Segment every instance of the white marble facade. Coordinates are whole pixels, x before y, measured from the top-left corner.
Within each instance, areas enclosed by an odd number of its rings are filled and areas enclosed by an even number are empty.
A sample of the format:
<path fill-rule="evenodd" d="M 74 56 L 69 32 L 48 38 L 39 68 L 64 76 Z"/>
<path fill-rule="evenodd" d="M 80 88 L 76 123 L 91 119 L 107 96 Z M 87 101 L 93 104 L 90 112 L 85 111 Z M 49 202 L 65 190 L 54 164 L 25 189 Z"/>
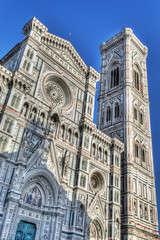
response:
<path fill-rule="evenodd" d="M 140 126 L 142 131 L 146 128 L 150 132 L 148 100 L 146 79 L 145 60 L 147 50 L 139 41 L 136 36 L 132 44 L 126 36 L 130 36 L 130 30 L 124 30 L 117 36 L 108 42 L 101 45 L 102 63 L 101 78 L 99 73 L 91 67 L 87 67 L 70 42 L 48 32 L 47 27 L 34 17 L 23 28 L 24 40 L 18 44 L 0 60 L 0 109 L 1 113 L 0 124 L 0 239 L 7 240 L 19 240 L 23 239 L 38 240 L 44 239 L 55 240 L 78 240 L 82 239 L 99 240 L 113 239 L 117 240 L 154 239 L 158 238 L 156 213 L 155 190 L 153 171 L 153 165 L 150 138 L 138 132 Z M 93 121 L 96 84 L 100 79 L 99 110 L 97 128 Z M 145 82 L 135 91 L 131 82 L 132 66 L 137 74 L 141 73 Z M 134 148 L 137 155 L 131 155 L 132 141 L 135 141 Z M 142 227 L 136 228 L 143 220 L 147 229 Z M 144 99 L 136 91 L 140 91 L 144 88 Z M 133 113 L 137 110 L 137 120 L 132 118 Z M 139 163 L 139 152 L 140 150 L 143 161 Z M 128 101 L 132 101 L 136 109 L 134 110 Z M 135 76 L 137 88 L 139 74 Z M 130 235 L 130 231 L 134 229 L 134 235 Z M 124 81 L 130 78 L 130 83 Z M 140 69 L 138 63 L 143 65 Z M 136 59 L 135 65 L 132 59 Z"/>
<path fill-rule="evenodd" d="M 23 27 L 24 40 L 13 48 L 0 62 L 0 103 L 1 113 L 0 138 L 0 239 L 7 240 L 33 239 L 37 240 L 44 239 L 54 240 L 79 239 L 107 239 L 113 236 L 118 240 L 121 233 L 120 202 L 120 189 L 121 179 L 120 160 L 123 149 L 123 143 L 115 138 L 111 138 L 96 128 L 93 119 L 96 83 L 100 79 L 100 75 L 91 67 L 87 67 L 74 48 L 71 43 L 48 32 L 47 28 L 34 17 Z"/>

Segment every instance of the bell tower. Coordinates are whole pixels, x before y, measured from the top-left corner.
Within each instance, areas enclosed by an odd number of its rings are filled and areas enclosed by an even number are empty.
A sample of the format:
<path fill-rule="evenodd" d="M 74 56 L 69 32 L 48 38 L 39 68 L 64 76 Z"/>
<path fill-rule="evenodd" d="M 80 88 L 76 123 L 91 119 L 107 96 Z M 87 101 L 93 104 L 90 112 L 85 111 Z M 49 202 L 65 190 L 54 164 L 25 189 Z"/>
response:
<path fill-rule="evenodd" d="M 125 149 L 121 159 L 121 169 L 122 173 L 121 182 L 121 232 L 123 240 L 153 239 L 157 239 L 159 235 L 158 231 L 157 208 L 156 202 L 155 185 L 152 150 L 152 145 L 150 121 L 150 116 L 148 91 L 146 60 L 148 52 L 147 47 L 142 44 L 130 28 L 124 28 L 121 32 L 109 40 L 101 44 L 100 51 L 102 57 L 101 64 L 101 75 L 99 95 L 99 99 L 97 127 L 109 136 L 118 138 L 124 142 Z"/>

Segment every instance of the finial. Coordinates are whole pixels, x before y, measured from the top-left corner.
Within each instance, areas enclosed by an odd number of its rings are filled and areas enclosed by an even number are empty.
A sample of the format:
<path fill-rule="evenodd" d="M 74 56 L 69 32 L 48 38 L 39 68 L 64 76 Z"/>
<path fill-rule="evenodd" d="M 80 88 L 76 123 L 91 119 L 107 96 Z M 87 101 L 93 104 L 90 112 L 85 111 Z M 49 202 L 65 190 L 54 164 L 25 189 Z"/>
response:
<path fill-rule="evenodd" d="M 125 24 L 123 24 L 123 29 L 125 29 Z"/>
<path fill-rule="evenodd" d="M 71 35 L 73 34 L 69 33 L 68 41 L 69 40 L 70 42 Z"/>

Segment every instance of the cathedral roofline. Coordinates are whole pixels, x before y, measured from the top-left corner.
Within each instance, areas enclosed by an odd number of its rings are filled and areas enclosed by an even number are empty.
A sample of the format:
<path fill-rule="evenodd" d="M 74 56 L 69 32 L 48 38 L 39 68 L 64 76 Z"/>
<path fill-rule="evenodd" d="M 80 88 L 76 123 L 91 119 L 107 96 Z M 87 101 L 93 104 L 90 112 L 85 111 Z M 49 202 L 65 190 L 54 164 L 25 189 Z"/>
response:
<path fill-rule="evenodd" d="M 0 64 L 4 64 L 10 59 L 19 51 L 21 47 L 23 42 L 29 37 L 32 37 L 39 45 L 40 46 L 43 44 L 47 45 L 47 47 L 53 48 L 57 48 L 64 52 L 68 53 L 67 54 L 74 62 L 83 76 L 89 74 L 94 80 L 96 82 L 100 80 L 100 75 L 94 68 L 90 66 L 88 67 L 78 53 L 70 41 L 64 39 L 53 34 L 48 32 L 48 28 L 37 19 L 37 18 L 34 17 L 28 21 L 24 26 L 22 30 L 22 32 L 26 38 L 19 43 L 15 46 L 0 60 Z"/>
<path fill-rule="evenodd" d="M 32 30 L 37 33 L 40 37 L 40 42 L 41 42 L 51 47 L 56 46 L 57 48 L 61 48 L 63 50 L 67 51 L 67 52 L 73 59 L 76 64 L 77 62 L 77 64 L 83 72 L 84 74 L 88 74 L 86 73 L 91 72 L 94 77 L 96 78 L 96 82 L 100 80 L 100 75 L 94 68 L 90 66 L 88 67 L 78 53 L 70 41 L 67 40 L 48 32 L 48 28 L 40 22 L 37 18 L 33 17 L 31 20 L 24 25 L 22 32 L 25 36 L 28 36 Z"/>

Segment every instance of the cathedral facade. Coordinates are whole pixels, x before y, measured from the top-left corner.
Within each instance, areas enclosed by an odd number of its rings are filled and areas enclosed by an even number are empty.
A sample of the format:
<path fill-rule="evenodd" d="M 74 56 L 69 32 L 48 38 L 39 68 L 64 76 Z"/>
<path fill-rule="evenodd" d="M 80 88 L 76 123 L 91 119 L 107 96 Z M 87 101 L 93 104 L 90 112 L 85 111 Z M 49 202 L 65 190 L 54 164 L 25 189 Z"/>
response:
<path fill-rule="evenodd" d="M 158 229 L 151 136 L 146 65 L 147 49 L 135 36 L 130 29 L 123 29 L 121 33 L 101 45 L 102 62 L 101 75 L 91 67 L 87 67 L 70 42 L 48 32 L 47 27 L 34 17 L 23 28 L 24 40 L 18 44 L 0 60 L 0 239 L 7 240 L 39 240 L 43 239 L 54 240 L 107 240 L 121 240 L 158 239 Z M 93 122 L 93 117 L 95 100 L 96 84 L 100 79 L 100 85 L 97 127 Z"/>

